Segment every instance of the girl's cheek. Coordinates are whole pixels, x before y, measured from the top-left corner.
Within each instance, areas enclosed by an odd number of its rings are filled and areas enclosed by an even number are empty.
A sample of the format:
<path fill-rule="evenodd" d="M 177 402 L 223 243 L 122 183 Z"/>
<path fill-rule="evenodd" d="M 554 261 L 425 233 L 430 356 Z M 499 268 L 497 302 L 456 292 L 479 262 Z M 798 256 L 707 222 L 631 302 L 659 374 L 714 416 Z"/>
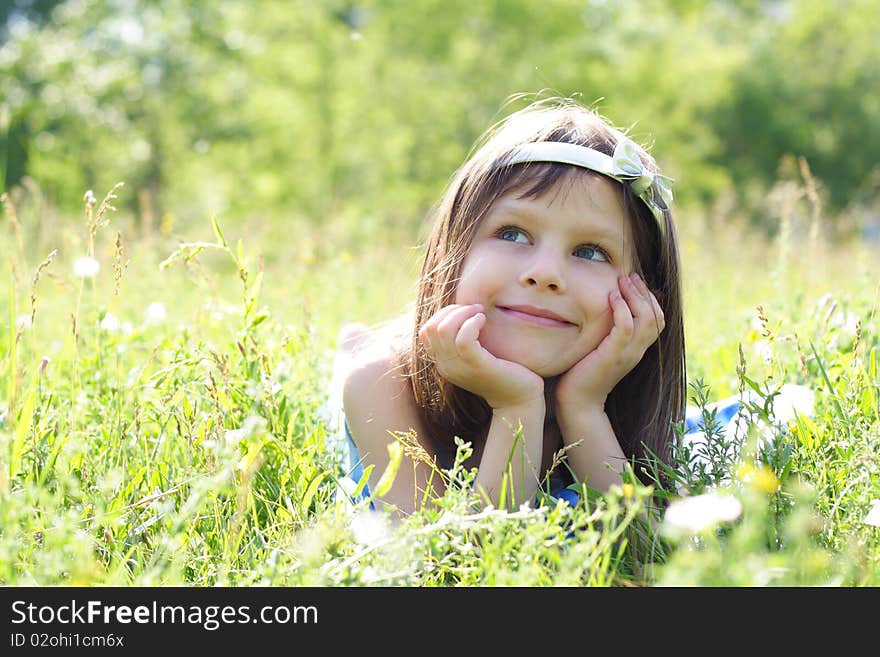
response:
<path fill-rule="evenodd" d="M 482 263 L 470 263 L 466 262 L 459 279 L 458 285 L 456 286 L 455 299 L 455 304 L 466 304 L 481 303 L 485 302 L 489 287 L 492 286 L 488 284 L 491 277 L 487 277 L 485 267 Z"/>
<path fill-rule="evenodd" d="M 591 295 L 590 302 L 585 305 L 587 320 L 586 324 L 583 328 L 581 338 L 579 342 L 583 356 L 593 351 L 610 332 L 613 327 L 613 314 L 608 297 L 610 289 L 599 288 L 595 290 L 595 294 Z"/>
<path fill-rule="evenodd" d="M 460 284 L 456 289 L 454 301 L 455 304 L 472 304 L 478 302 L 476 295 L 468 285 L 464 284 Z"/>

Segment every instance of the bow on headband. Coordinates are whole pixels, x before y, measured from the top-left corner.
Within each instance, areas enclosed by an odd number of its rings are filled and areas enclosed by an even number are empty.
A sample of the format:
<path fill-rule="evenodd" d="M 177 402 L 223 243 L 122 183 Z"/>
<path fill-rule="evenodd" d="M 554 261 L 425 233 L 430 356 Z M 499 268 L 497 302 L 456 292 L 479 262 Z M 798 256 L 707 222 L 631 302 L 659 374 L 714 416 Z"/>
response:
<path fill-rule="evenodd" d="M 663 232 L 664 228 L 663 211 L 672 205 L 673 197 L 670 178 L 652 172 L 645 167 L 638 153 L 638 147 L 630 139 L 622 139 L 616 146 L 612 157 L 600 152 L 580 145 L 563 142 L 533 142 L 522 145 L 515 149 L 507 163 L 511 164 L 530 162 L 555 162 L 579 166 L 607 176 L 624 184 L 628 184 L 651 211 Z"/>

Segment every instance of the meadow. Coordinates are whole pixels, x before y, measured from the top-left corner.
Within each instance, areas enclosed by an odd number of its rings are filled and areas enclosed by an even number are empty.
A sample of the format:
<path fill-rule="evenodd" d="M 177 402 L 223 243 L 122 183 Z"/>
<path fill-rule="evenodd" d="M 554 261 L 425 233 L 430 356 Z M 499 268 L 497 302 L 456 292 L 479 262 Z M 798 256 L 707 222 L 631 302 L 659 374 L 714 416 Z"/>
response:
<path fill-rule="evenodd" d="M 753 393 L 741 450 L 715 449 L 704 455 L 715 468 L 696 468 L 693 455 L 681 450 L 676 490 L 646 487 L 633 480 L 602 495 L 587 490 L 578 507 L 549 503 L 512 510 L 473 507 L 466 485 L 472 475 L 458 466 L 444 475 L 464 484 L 397 524 L 338 495 L 339 471 L 325 445 L 328 428 L 323 416 L 338 329 L 347 321 L 380 322 L 404 311 L 412 298 L 420 260 L 419 234 L 348 220 L 315 224 L 206 216 L 176 225 L 172 214 L 150 227 L 114 207 L 130 192 L 126 186 L 86 193 L 80 216 L 54 211 L 25 190 L 5 196 L 0 255 L 8 288 L 0 303 L 0 390 L 0 585 L 391 586 L 874 586 L 880 584 L 880 320 L 879 245 L 857 235 L 834 236 L 806 181 L 788 188 L 790 203 L 768 204 L 766 227 L 760 232 L 726 215 L 680 215 L 691 404 L 700 406 L 731 395 Z M 772 401 L 784 383 L 804 385 L 814 392 L 813 412 L 780 422 Z M 653 493 L 666 499 L 676 515 L 658 513 L 653 531 L 640 518 Z M 726 444 L 706 410 L 703 421 L 712 445 Z"/>

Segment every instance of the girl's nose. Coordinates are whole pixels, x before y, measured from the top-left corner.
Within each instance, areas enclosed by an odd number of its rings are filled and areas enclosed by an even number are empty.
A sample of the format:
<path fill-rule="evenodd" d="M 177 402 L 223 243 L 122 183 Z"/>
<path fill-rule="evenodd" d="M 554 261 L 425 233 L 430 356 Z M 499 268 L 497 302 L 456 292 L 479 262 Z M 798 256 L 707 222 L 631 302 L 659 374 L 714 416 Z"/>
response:
<path fill-rule="evenodd" d="M 543 253 L 535 253 L 533 257 L 527 260 L 521 276 L 521 282 L 524 286 L 545 289 L 554 292 L 561 292 L 565 290 L 564 278 L 560 264 L 555 256 L 545 252 Z"/>

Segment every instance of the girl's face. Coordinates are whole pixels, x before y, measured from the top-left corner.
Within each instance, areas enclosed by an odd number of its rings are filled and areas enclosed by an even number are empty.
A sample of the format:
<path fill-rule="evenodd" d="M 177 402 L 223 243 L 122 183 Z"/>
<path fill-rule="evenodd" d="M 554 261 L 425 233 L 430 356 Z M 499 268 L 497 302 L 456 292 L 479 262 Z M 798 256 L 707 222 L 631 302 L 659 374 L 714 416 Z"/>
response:
<path fill-rule="evenodd" d="M 486 322 L 479 336 L 480 344 L 496 357 L 518 363 L 546 378 L 562 374 L 596 348 L 610 331 L 613 323 L 608 293 L 618 288 L 617 277 L 633 270 L 632 236 L 617 184 L 594 174 L 578 175 L 572 184 L 553 188 L 537 199 L 517 198 L 521 192 L 514 190 L 499 198 L 477 230 L 462 267 L 455 298 L 457 304 L 483 304 Z"/>

